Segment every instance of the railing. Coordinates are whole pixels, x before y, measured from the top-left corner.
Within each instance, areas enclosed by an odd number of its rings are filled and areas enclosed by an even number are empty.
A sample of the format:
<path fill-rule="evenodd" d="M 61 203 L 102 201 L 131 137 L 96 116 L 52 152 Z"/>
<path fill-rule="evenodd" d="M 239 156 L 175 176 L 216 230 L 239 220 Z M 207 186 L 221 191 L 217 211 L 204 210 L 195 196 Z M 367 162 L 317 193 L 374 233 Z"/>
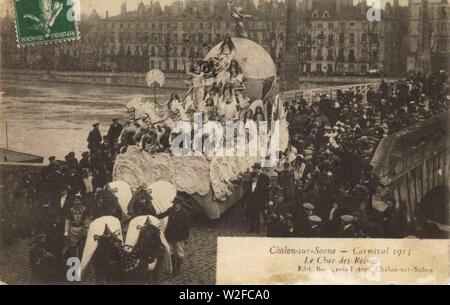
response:
<path fill-rule="evenodd" d="M 363 102 L 366 103 L 367 101 L 367 94 L 370 89 L 378 90 L 380 83 L 366 83 L 364 84 L 357 84 L 327 87 L 312 89 L 294 90 L 280 93 L 280 97 L 285 101 L 288 102 L 295 99 L 296 97 L 300 97 L 311 103 L 317 98 L 324 94 L 329 94 L 331 98 L 336 98 L 339 91 L 344 92 L 352 92 L 355 94 L 361 94 L 363 97 Z"/>
<path fill-rule="evenodd" d="M 450 169 L 450 142 L 448 138 L 450 113 L 446 112 L 420 123 L 393 134 L 383 139 L 378 146 L 371 163 L 374 169 L 374 173 L 380 180 L 380 186 L 377 191 L 380 198 L 394 199 L 398 203 L 406 208 L 409 222 L 413 219 L 417 206 L 432 188 L 444 185 L 450 185 L 449 173 Z"/>

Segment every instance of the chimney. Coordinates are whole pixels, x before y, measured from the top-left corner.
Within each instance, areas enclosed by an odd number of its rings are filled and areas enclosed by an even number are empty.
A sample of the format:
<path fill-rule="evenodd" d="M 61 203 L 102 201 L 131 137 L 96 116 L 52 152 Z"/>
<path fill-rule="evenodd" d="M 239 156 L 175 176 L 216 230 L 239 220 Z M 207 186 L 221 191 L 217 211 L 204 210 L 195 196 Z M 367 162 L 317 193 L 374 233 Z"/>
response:
<path fill-rule="evenodd" d="M 109 11 L 106 11 L 105 14 L 105 18 L 108 19 L 109 17 Z"/>
<path fill-rule="evenodd" d="M 127 14 L 127 6 L 126 2 L 124 2 L 121 7 L 121 14 L 123 15 Z"/>

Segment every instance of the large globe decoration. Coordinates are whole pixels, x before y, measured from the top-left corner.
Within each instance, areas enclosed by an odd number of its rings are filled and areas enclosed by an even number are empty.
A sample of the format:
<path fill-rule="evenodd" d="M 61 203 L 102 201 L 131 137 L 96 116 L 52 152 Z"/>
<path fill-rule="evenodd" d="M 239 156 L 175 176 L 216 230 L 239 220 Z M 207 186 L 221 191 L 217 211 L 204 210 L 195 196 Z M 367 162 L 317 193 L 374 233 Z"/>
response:
<path fill-rule="evenodd" d="M 260 45 L 248 39 L 242 38 L 231 38 L 235 48 L 234 60 L 238 63 L 246 79 L 246 95 L 253 100 L 257 100 L 260 99 L 265 100 L 276 82 L 276 67 L 269 53 Z M 217 56 L 220 51 L 221 43 L 219 43 L 211 49 L 204 59 L 208 61 Z"/>

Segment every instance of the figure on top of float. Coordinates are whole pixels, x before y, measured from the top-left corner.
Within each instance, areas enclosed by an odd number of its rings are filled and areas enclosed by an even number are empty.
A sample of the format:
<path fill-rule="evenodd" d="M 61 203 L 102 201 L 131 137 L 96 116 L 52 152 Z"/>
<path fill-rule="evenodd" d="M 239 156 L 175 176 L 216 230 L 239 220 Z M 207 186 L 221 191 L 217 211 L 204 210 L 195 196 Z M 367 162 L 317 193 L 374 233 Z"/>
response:
<path fill-rule="evenodd" d="M 237 2 L 235 0 L 231 0 L 227 3 L 231 10 L 231 15 L 235 21 L 235 25 L 234 29 L 236 36 L 237 37 L 244 38 L 248 38 L 248 35 L 245 29 L 243 21 L 245 19 L 251 19 L 255 18 L 251 15 L 247 15 L 242 13 L 243 9 L 242 7 L 238 7 L 235 2 Z"/>
<path fill-rule="evenodd" d="M 194 66 L 192 72 L 188 72 L 188 73 L 192 78 L 192 87 L 193 101 L 193 105 L 196 111 L 198 112 L 202 112 L 205 110 L 205 106 L 203 98 L 204 98 L 204 87 L 205 85 L 204 74 L 201 69 L 201 66 L 197 63 L 196 62 Z"/>
<path fill-rule="evenodd" d="M 215 82 L 218 86 L 222 86 L 229 82 L 231 77 L 229 70 L 235 56 L 236 50 L 234 45 L 230 37 L 225 37 L 225 38 L 221 46 L 220 46 L 218 55 L 214 59 L 213 57 L 214 71 L 216 74 Z"/>

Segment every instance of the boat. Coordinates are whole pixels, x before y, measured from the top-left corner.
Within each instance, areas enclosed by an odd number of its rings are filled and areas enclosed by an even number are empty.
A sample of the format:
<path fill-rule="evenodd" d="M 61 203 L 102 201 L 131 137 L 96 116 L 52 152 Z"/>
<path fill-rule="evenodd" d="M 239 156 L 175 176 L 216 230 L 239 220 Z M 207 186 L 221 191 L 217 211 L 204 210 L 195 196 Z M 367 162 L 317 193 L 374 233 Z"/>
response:
<path fill-rule="evenodd" d="M 8 149 L 0 148 L 0 179 L 3 179 L 5 175 L 12 172 L 16 172 L 20 170 L 27 170 L 31 172 L 40 172 L 43 167 L 45 166 L 43 157 L 27 153 L 21 152 L 16 151 Z"/>
<path fill-rule="evenodd" d="M 0 158 L 1 162 L 8 163 L 43 163 L 44 159 L 43 157 L 27 153 L 19 152 L 7 149 L 1 148 L 0 149 Z"/>

